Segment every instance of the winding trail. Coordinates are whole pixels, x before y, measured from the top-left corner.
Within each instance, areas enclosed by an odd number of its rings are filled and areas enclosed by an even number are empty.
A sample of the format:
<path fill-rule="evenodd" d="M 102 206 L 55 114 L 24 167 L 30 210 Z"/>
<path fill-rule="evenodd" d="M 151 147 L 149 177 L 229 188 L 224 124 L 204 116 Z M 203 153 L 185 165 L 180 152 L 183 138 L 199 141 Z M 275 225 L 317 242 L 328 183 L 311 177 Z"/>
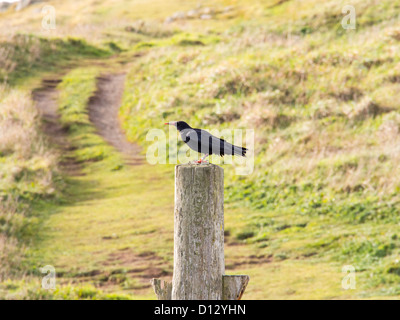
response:
<path fill-rule="evenodd" d="M 62 80 L 58 78 L 54 78 L 52 79 L 43 79 L 40 87 L 32 91 L 32 98 L 36 105 L 36 107 L 42 119 L 42 130 L 59 154 L 64 155 L 60 158 L 60 162 L 59 164 L 62 171 L 69 175 L 75 176 L 76 175 L 80 175 L 82 167 L 73 157 L 67 155 L 69 151 L 73 150 L 67 138 L 67 130 L 60 124 L 60 117 L 57 111 L 58 107 L 57 103 L 58 95 L 57 86 Z"/>
<path fill-rule="evenodd" d="M 121 153 L 127 165 L 115 170 L 104 168 L 102 162 L 89 161 L 78 163 L 72 156 L 73 152 L 68 131 L 60 124 L 57 101 L 59 77 L 43 80 L 41 87 L 33 91 L 32 95 L 43 118 L 43 131 L 62 156 L 61 170 L 66 174 L 68 182 L 61 201 L 42 202 L 37 209 L 38 215 L 44 217 L 40 232 L 38 243 L 29 248 L 31 260 L 37 268 L 49 265 L 56 267 L 57 283 L 61 288 L 68 285 L 78 288 L 90 285 L 88 292 L 93 292 L 93 287 L 107 293 L 118 294 L 129 294 L 136 299 L 154 299 L 155 295 L 148 280 L 158 278 L 170 281 L 172 276 L 174 244 L 173 214 L 174 210 L 174 178 L 172 166 L 148 166 L 140 154 L 140 148 L 128 142 L 120 126 L 118 114 L 124 88 L 125 74 L 104 74 L 97 78 L 97 89 L 88 102 L 88 114 L 99 135 Z M 308 264 L 302 264 L 294 269 L 292 265 L 275 265 L 269 257 L 254 255 L 254 250 L 247 245 L 235 241 L 228 231 L 225 236 L 226 243 L 225 250 L 226 269 L 232 271 L 239 269 L 242 274 L 249 274 L 253 280 L 245 297 L 265 298 L 265 287 L 271 287 L 281 280 L 281 270 L 284 274 L 285 284 L 281 287 L 291 287 L 294 279 L 302 278 L 304 271 L 319 277 L 332 277 L 333 272 L 331 267 L 327 265 L 317 270 Z M 243 226 L 243 216 L 252 213 L 241 207 L 228 210 L 226 224 L 228 230 Z M 325 281 L 317 289 L 323 291 Z M 292 271 L 298 269 L 298 275 Z M 274 271 L 278 266 L 280 272 Z"/>
<path fill-rule="evenodd" d="M 73 158 L 73 148 L 69 139 L 68 130 L 62 126 L 58 112 L 58 86 L 61 76 L 50 79 L 44 79 L 40 87 L 32 91 L 32 97 L 42 118 L 42 129 L 51 143 L 60 155 L 60 169 L 67 176 L 68 184 L 64 197 L 63 204 L 48 202 L 38 210 L 47 217 L 43 222 L 39 242 L 32 250 L 32 255 L 37 266 L 52 265 L 57 269 L 57 284 L 93 285 L 107 292 L 115 292 L 130 293 L 137 297 L 153 297 L 149 279 L 154 278 L 171 277 L 171 264 L 153 250 L 159 247 L 159 237 L 163 234 L 172 234 L 165 229 L 169 223 L 162 219 L 170 217 L 172 193 L 159 199 L 160 191 L 169 193 L 168 180 L 164 181 L 161 177 L 154 177 L 154 168 L 146 165 L 138 146 L 128 142 L 120 126 L 118 114 L 124 88 L 125 74 L 108 74 L 97 77 L 97 89 L 88 102 L 89 118 L 100 136 L 119 151 L 128 166 L 116 171 L 98 170 L 98 163 L 78 162 Z M 156 188 L 148 182 L 161 179 Z M 171 246 L 172 237 L 166 245 Z M 154 237 L 155 230 L 159 235 Z"/>
<path fill-rule="evenodd" d="M 144 159 L 140 154 L 140 148 L 135 144 L 128 142 L 120 124 L 118 114 L 121 103 L 124 88 L 125 74 L 110 74 L 106 75 L 103 75 L 97 78 L 97 89 L 94 95 L 90 98 L 88 106 L 90 120 L 95 126 L 98 132 L 104 139 L 118 150 L 123 156 L 127 165 L 139 165 L 144 163 Z"/>

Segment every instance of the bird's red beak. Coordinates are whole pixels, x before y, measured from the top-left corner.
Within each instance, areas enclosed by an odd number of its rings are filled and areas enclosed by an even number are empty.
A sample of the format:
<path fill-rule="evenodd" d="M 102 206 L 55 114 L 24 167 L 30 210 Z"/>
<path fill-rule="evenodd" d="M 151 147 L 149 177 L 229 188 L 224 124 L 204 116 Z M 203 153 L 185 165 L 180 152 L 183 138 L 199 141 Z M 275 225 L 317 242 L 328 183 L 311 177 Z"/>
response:
<path fill-rule="evenodd" d="M 167 123 L 166 121 L 165 125 L 169 125 L 168 121 Z"/>

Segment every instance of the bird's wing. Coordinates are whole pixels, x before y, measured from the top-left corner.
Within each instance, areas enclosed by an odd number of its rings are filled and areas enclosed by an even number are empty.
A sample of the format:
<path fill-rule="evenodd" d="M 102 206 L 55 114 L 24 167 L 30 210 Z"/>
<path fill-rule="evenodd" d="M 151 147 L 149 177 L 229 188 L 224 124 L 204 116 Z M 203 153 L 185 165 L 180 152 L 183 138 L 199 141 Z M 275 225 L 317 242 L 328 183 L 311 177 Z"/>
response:
<path fill-rule="evenodd" d="M 193 129 L 196 133 L 201 146 L 202 153 L 214 154 L 218 154 L 222 156 L 225 155 L 243 155 L 247 149 L 240 147 L 235 146 L 226 141 L 215 136 L 204 130 L 198 129 Z"/>
<path fill-rule="evenodd" d="M 185 129 L 181 131 L 181 136 L 183 141 L 192 149 L 200 153 L 208 154 L 229 155 L 238 155 L 245 156 L 247 149 L 241 147 L 235 146 L 227 142 L 223 139 L 218 138 L 206 131 L 201 129 Z"/>
<path fill-rule="evenodd" d="M 182 138 L 185 143 L 192 149 L 198 152 L 202 152 L 201 138 L 199 134 L 193 129 L 184 129 L 182 133 Z"/>
<path fill-rule="evenodd" d="M 207 132 L 203 130 L 189 128 L 191 129 L 187 129 L 181 130 L 181 136 L 183 141 L 192 149 L 198 152 L 203 153 L 211 153 L 210 151 L 212 146 L 210 142 L 209 143 L 211 135 Z M 218 138 L 213 137 L 217 140 Z"/>

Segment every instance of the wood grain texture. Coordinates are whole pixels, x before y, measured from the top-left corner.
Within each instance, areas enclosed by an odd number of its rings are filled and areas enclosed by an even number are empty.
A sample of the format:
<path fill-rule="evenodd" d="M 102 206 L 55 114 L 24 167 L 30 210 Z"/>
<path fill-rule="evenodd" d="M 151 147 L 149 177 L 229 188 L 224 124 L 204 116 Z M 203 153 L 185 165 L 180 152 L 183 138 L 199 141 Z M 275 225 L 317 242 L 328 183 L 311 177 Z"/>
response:
<path fill-rule="evenodd" d="M 239 300 L 241 299 L 249 281 L 249 276 L 247 275 L 224 275 L 223 278 L 223 300 Z"/>
<path fill-rule="evenodd" d="M 175 205 L 174 222 L 175 226 L 174 239 L 174 266 L 172 294 L 172 300 L 222 300 L 222 277 L 225 271 L 224 254 L 224 217 L 223 213 L 224 189 L 224 177 L 222 168 L 213 164 L 192 165 L 176 165 L 175 174 Z"/>
<path fill-rule="evenodd" d="M 171 300 L 172 288 L 172 284 L 173 283 L 158 279 L 156 279 L 155 278 L 150 281 L 153 288 L 157 296 L 158 300 Z"/>

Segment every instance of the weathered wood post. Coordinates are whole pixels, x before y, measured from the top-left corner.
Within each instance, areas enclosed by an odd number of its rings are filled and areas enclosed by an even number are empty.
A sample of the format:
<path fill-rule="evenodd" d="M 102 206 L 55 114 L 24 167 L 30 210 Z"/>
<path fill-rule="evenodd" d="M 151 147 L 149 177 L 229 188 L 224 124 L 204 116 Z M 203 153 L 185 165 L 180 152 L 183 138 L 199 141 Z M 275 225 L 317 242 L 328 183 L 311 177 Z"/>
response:
<path fill-rule="evenodd" d="M 174 267 L 172 284 L 155 278 L 151 281 L 157 297 L 164 300 L 236 300 L 241 298 L 249 280 L 249 276 L 225 276 L 224 249 L 224 215 L 223 211 L 224 195 L 224 177 L 222 168 L 213 164 L 199 165 L 190 164 L 186 165 L 177 165 L 175 171 L 175 202 L 174 225 Z"/>
<path fill-rule="evenodd" d="M 181 165 L 176 167 L 175 184 L 175 208 L 174 223 L 175 227 L 174 240 L 174 268 L 172 288 L 172 300 L 222 300 L 222 276 L 225 272 L 224 253 L 224 231 L 223 200 L 224 189 L 223 178 L 223 168 L 211 164 L 207 165 Z"/>

